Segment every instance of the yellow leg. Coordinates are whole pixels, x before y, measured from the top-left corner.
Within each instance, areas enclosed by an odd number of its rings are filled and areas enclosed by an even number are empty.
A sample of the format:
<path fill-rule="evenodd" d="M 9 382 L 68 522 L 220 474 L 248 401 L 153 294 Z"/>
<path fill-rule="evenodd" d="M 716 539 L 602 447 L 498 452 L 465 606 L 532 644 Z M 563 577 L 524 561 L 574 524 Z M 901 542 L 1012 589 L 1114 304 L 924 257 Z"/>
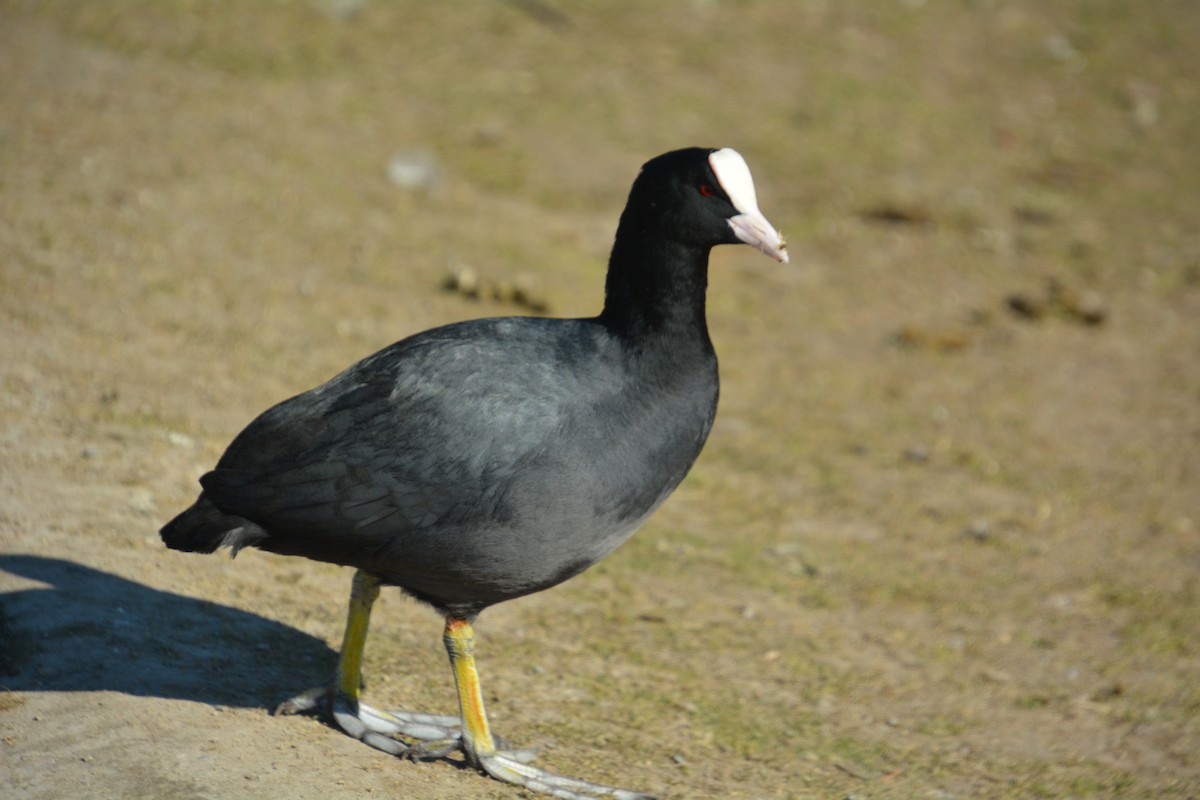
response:
<path fill-rule="evenodd" d="M 294 714 L 325 707 L 331 712 L 335 723 L 348 734 L 376 748 L 394 755 L 438 754 L 458 749 L 459 718 L 402 711 L 386 711 L 373 708 L 361 702 L 363 658 L 372 607 L 379 595 L 382 582 L 372 575 L 358 570 L 354 576 L 344 637 L 333 683 L 305 691 L 281 704 L 275 711 L 280 714 Z"/>
<path fill-rule="evenodd" d="M 654 800 L 650 795 L 614 788 L 557 775 L 527 763 L 533 754 L 527 751 L 498 750 L 489 727 L 473 651 L 474 645 L 473 627 L 469 620 L 450 616 L 446 620 L 443 639 L 453 668 L 458 692 L 462 722 L 461 748 L 469 763 L 494 778 L 535 792 L 552 795 L 563 800 Z"/>
<path fill-rule="evenodd" d="M 443 640 L 450 659 L 456 682 L 463 727 L 463 749 L 469 761 L 478 767 L 482 758 L 496 753 L 496 746 L 489 727 L 474 655 L 474 632 L 470 621 L 451 616 L 446 618 Z"/>
<path fill-rule="evenodd" d="M 336 682 L 338 691 L 353 703 L 357 703 L 361 693 L 363 656 L 372 607 L 379 595 L 381 583 L 379 579 L 362 571 L 357 571 L 354 576 L 345 631 L 337 669 Z"/>

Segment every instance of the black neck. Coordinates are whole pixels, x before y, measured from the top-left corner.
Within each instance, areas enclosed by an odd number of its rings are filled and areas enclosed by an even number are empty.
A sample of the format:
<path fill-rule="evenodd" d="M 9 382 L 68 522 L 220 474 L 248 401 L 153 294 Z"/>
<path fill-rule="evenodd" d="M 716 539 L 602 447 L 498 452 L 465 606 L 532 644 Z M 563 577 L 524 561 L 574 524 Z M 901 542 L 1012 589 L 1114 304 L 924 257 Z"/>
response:
<path fill-rule="evenodd" d="M 635 341 L 654 337 L 689 338 L 709 348 L 705 311 L 709 248 L 698 248 L 667 239 L 656 231 L 630 230 L 628 225 L 621 224 L 611 255 L 607 277 L 605 306 L 600 318 L 610 329 Z"/>

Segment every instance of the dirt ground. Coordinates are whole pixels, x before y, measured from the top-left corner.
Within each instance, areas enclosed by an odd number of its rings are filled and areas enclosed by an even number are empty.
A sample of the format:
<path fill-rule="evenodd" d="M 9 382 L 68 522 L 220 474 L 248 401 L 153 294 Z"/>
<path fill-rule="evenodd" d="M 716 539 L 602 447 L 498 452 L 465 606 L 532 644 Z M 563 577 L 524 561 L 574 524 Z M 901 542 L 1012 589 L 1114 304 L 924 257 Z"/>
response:
<path fill-rule="evenodd" d="M 459 318 L 527 312 L 532 297 L 560 317 L 595 313 L 614 225 L 636 168 L 651 155 L 690 144 L 738 147 L 754 170 L 763 212 L 789 236 L 793 263 L 782 267 L 743 247 L 714 252 L 708 322 L 722 362 L 722 407 L 708 448 L 682 488 L 627 546 L 584 575 L 554 590 L 488 610 L 479 622 L 482 679 L 497 730 L 557 771 L 675 798 L 1200 798 L 1200 55 L 1200 10 L 1192 0 L 948 0 L 390 3 L 379 0 L 41 2 L 0 0 L 0 780 L 5 798 L 514 798 L 525 794 L 448 761 L 413 764 L 380 754 L 311 717 L 270 717 L 269 708 L 330 674 L 350 581 L 348 570 L 249 551 L 232 560 L 166 551 L 155 531 L 195 496 L 196 479 L 254 414 L 404 335 Z M 392 591 L 380 604 L 367 654 L 368 698 L 384 705 L 450 712 L 455 702 L 436 615 Z M 486 291 L 446 290 L 445 276 L 470 269 Z"/>

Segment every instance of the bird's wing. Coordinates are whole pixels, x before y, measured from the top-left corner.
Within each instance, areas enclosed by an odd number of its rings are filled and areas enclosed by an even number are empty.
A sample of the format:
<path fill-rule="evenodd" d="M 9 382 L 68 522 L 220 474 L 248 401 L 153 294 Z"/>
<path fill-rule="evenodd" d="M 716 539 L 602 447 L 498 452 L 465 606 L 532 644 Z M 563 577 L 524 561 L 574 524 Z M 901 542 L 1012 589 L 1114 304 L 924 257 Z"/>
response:
<path fill-rule="evenodd" d="M 368 547 L 411 531 L 427 529 L 450 520 L 468 523 L 474 514 L 494 518 L 507 481 L 552 437 L 563 409 L 561 388 L 540 376 L 509 374 L 505 380 L 492 379 L 476 391 L 472 377 L 489 359 L 474 346 L 468 358 L 447 358 L 447 345 L 422 349 L 403 342 L 358 364 L 324 385 L 272 407 L 240 433 L 213 471 L 200 479 L 207 498 L 222 511 L 249 519 L 277 536 L 333 537 Z M 425 368 L 431 358 L 440 369 Z"/>

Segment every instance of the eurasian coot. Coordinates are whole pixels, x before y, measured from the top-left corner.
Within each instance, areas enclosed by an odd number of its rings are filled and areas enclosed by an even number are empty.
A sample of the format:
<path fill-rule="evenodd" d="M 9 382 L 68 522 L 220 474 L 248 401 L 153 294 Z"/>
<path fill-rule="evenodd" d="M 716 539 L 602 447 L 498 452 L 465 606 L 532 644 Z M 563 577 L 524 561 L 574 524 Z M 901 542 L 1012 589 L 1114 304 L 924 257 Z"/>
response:
<path fill-rule="evenodd" d="M 364 359 L 328 382 L 268 409 L 236 437 L 214 469 L 199 479 L 203 489 L 195 503 L 160 531 L 168 548 L 196 552 L 250 547 L 356 567 L 345 636 L 334 682 L 286 701 L 279 709 L 288 714 L 328 704 L 345 732 L 387 752 L 420 758 L 462 751 L 470 764 L 498 779 L 570 800 L 599 797 L 644 798 L 648 796 L 551 774 L 528 764 L 528 753 L 499 748 L 488 727 L 473 652 L 472 622 L 487 606 L 545 589 L 580 573 L 622 543 L 679 484 L 701 451 L 714 418 L 718 394 L 717 362 L 706 328 L 705 301 L 709 252 L 716 244 L 744 242 L 786 263 L 785 242 L 759 211 L 750 170 L 736 150 L 690 148 L 649 160 L 635 181 L 618 227 L 607 273 L 605 306 L 599 317 L 582 319 L 494 318 L 458 323 L 416 334 Z M 360 702 L 361 665 L 370 612 L 381 586 L 396 586 L 445 614 L 444 638 L 458 687 L 460 717 L 379 711 Z"/>

